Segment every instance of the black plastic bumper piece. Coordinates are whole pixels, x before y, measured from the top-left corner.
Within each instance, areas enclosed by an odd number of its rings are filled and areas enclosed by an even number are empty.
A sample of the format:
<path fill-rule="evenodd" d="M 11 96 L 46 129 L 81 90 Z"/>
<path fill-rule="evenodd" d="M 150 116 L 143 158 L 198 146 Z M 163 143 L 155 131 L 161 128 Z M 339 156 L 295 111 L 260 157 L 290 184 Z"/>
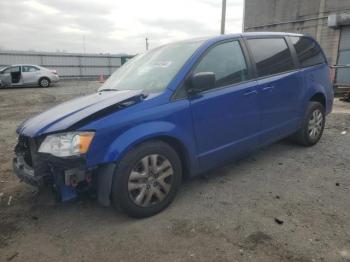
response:
<path fill-rule="evenodd" d="M 21 157 L 17 157 L 13 159 L 13 169 L 14 173 L 20 180 L 25 182 L 33 186 L 38 187 L 42 185 L 43 185 L 43 177 L 34 175 L 34 169 L 30 167 L 25 163 Z"/>
<path fill-rule="evenodd" d="M 116 169 L 116 165 L 114 164 L 108 164 L 100 167 L 99 167 L 97 175 L 97 192 L 98 202 L 103 206 L 110 206 L 111 202 L 110 197 L 112 189 L 112 187 L 113 177 Z"/>

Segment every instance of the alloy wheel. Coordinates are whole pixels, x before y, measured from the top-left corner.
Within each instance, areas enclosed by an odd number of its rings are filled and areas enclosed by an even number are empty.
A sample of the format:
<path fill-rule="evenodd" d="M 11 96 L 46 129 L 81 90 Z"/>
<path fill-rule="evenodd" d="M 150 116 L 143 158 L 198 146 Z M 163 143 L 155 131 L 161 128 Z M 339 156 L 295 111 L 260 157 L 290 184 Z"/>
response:
<path fill-rule="evenodd" d="M 317 139 L 321 134 L 323 126 L 323 122 L 324 120 L 322 112 L 318 109 L 317 109 L 313 111 L 308 124 L 308 129 L 309 135 L 311 139 Z"/>
<path fill-rule="evenodd" d="M 44 80 L 40 80 L 42 81 L 40 82 L 42 87 L 47 87 L 49 85 L 49 81 L 46 79 L 42 79 Z"/>
<path fill-rule="evenodd" d="M 174 172 L 174 170 L 169 160 L 163 156 L 156 154 L 144 156 L 140 161 L 139 160 L 129 174 L 128 185 L 128 189 L 129 195 L 133 202 L 137 205 L 143 207 L 149 207 L 159 203 L 164 200 L 170 191 L 172 184 L 172 179 Z"/>

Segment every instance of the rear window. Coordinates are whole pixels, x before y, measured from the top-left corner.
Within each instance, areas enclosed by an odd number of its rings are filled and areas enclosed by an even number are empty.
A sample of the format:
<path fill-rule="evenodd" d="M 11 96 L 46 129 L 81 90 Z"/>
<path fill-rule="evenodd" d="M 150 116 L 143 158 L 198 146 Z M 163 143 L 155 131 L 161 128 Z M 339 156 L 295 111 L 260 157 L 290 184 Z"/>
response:
<path fill-rule="evenodd" d="M 296 50 L 297 54 L 300 64 L 301 67 L 306 67 L 313 66 L 319 64 L 325 63 L 326 61 L 322 52 L 318 45 L 312 40 L 308 38 L 304 37 L 291 37 L 291 40 Z"/>
<path fill-rule="evenodd" d="M 291 53 L 284 38 L 266 38 L 264 39 L 249 39 L 248 44 L 252 53 L 254 59 L 256 63 L 257 71 L 259 77 L 267 76 L 281 73 L 295 69 Z"/>

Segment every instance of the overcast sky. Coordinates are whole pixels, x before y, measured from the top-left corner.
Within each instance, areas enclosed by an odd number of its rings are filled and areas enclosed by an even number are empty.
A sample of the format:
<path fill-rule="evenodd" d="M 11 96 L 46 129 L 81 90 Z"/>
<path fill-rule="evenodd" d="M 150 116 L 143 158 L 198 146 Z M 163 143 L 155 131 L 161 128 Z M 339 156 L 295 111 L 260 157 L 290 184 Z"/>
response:
<path fill-rule="evenodd" d="M 70 52 L 84 52 L 84 38 L 87 53 L 123 53 L 134 54 L 145 51 L 145 37 L 149 38 L 151 48 L 167 42 L 200 36 L 215 35 L 219 34 L 221 14 L 221 0 L 0 0 L 0 48 L 7 50 L 65 51 Z M 226 33 L 241 32 L 243 11 L 243 0 L 227 0 L 227 10 Z"/>

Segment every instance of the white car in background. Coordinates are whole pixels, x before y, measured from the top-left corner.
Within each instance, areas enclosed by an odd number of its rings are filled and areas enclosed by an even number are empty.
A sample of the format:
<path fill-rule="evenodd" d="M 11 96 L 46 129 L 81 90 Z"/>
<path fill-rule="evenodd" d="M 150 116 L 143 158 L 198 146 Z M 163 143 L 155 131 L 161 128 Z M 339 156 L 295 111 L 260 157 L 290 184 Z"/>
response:
<path fill-rule="evenodd" d="M 52 70 L 36 65 L 20 65 L 13 65 L 1 68 L 0 71 L 0 87 L 4 87 L 27 86 L 34 86 L 38 85 L 41 87 L 49 87 L 51 83 L 59 82 L 59 77 L 56 70 Z"/>

